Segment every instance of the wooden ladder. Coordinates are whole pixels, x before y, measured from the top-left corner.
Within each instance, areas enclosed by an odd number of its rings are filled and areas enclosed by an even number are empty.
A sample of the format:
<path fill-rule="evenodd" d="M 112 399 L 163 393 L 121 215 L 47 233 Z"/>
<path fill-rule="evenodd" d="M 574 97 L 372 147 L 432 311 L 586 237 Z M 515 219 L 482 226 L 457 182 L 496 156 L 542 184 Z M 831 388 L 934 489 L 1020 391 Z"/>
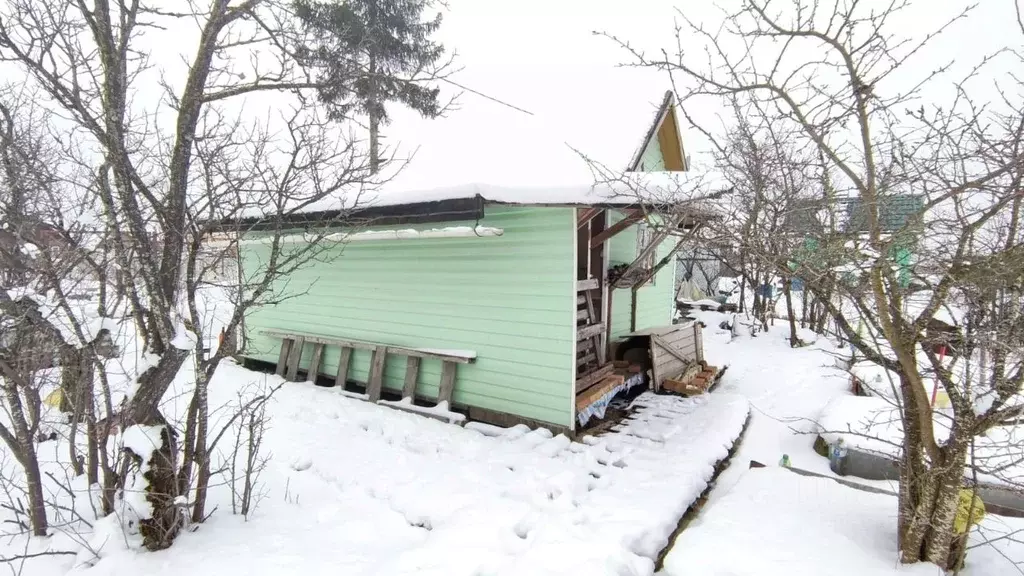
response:
<path fill-rule="evenodd" d="M 310 343 L 313 347 L 306 378 L 314 382 L 319 373 L 325 347 L 331 345 L 339 347 L 340 353 L 335 385 L 348 392 L 349 373 L 353 354 L 357 348 L 371 351 L 370 369 L 364 394 L 356 396 L 375 403 L 381 401 L 386 360 L 389 354 L 406 357 L 406 368 L 403 382 L 401 403 L 386 403 L 390 407 L 433 416 L 413 404 L 422 359 L 437 359 L 441 361 L 441 372 L 435 408 L 443 404 L 450 410 L 456 379 L 458 365 L 473 362 L 476 357 L 441 353 L 375 343 L 286 333 L 275 331 L 264 331 L 263 334 L 279 338 L 282 342 L 275 373 L 290 381 L 297 381 L 300 363 L 304 346 Z"/>
<path fill-rule="evenodd" d="M 604 342 L 605 336 L 605 324 L 598 321 L 593 292 L 600 289 L 600 282 L 595 279 L 577 281 L 577 375 L 576 389 L 577 393 L 599 381 L 603 377 L 612 371 L 612 365 L 607 362 Z"/>

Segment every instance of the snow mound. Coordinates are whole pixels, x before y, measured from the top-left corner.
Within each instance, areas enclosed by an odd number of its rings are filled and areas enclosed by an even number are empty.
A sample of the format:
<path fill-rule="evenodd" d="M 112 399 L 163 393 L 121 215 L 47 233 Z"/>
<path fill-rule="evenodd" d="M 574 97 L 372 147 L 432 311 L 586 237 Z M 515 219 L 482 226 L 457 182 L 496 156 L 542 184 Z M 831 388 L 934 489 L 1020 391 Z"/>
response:
<path fill-rule="evenodd" d="M 818 419 L 819 433 L 825 441 L 831 444 L 841 439 L 847 447 L 898 459 L 901 453 L 903 431 L 898 408 L 890 399 L 871 396 L 838 396 L 828 403 Z M 1024 479 L 1024 464 L 1021 447 L 1024 443 L 1024 428 L 1017 426 L 993 427 L 985 434 L 974 439 L 974 462 L 979 470 L 979 477 L 983 482 L 1001 485 L 1019 486 Z M 936 409 L 933 421 L 937 440 L 942 443 L 948 438 L 950 419 L 947 413 Z"/>
<path fill-rule="evenodd" d="M 942 573 L 936 566 L 928 564 L 900 566 L 897 561 L 897 497 L 865 492 L 841 485 L 829 479 L 805 477 L 777 468 L 748 470 L 737 485 L 713 506 L 705 509 L 696 521 L 678 537 L 665 562 L 665 576 L 819 576 L 934 576 Z M 1005 558 L 1021 558 L 1024 554 L 1024 544 L 1005 538 L 968 551 L 964 576 L 985 576 L 1014 573 L 1014 566 Z M 978 543 L 983 533 L 989 541 L 1024 528 L 1024 520 L 989 515 L 981 524 L 982 531 L 973 533 L 972 543 Z"/>
<path fill-rule="evenodd" d="M 902 429 L 898 408 L 887 399 L 870 396 L 837 396 L 828 403 L 822 411 L 819 421 L 819 434 L 829 444 L 837 443 L 841 438 L 846 446 L 884 455 L 895 456 L 899 454 L 899 447 L 902 440 Z"/>

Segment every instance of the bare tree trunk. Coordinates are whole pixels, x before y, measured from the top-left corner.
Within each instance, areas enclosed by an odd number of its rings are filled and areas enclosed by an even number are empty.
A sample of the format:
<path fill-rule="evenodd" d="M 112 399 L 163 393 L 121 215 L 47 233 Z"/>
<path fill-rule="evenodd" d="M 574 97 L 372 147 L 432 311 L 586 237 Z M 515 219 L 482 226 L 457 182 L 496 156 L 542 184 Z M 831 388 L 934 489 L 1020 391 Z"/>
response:
<path fill-rule="evenodd" d="M 379 150 L 379 126 L 380 120 L 375 112 L 371 112 L 369 120 L 370 140 L 370 167 L 371 173 L 376 174 L 379 170 L 380 161 Z"/>
<path fill-rule="evenodd" d="M 960 447 L 950 447 L 946 462 L 941 466 L 928 469 L 918 463 L 902 467 L 899 506 L 899 535 L 901 560 L 905 563 L 928 561 L 946 569 L 951 569 L 958 559 L 951 555 L 952 545 L 956 536 L 954 529 L 954 520 L 959 502 L 959 491 L 963 484 L 963 473 L 965 461 L 965 451 Z"/>
<path fill-rule="evenodd" d="M 77 439 L 78 429 L 87 410 L 87 402 L 91 403 L 91 396 L 93 364 L 88 351 L 67 347 L 68 353 L 64 354 L 65 361 L 62 372 L 62 406 L 65 401 L 69 401 L 72 414 L 69 433 L 69 454 L 75 475 L 81 475 L 85 473 L 85 464 L 83 460 L 78 454 Z"/>
<path fill-rule="evenodd" d="M 185 423 L 185 436 L 182 443 L 183 447 L 183 455 L 179 475 L 179 493 L 184 494 L 188 492 L 192 475 L 193 465 L 196 460 L 196 423 L 198 415 L 198 381 L 197 386 L 193 393 L 193 396 L 190 402 Z"/>
<path fill-rule="evenodd" d="M 832 297 L 832 290 L 827 288 L 821 298 L 822 302 L 816 302 L 818 310 L 816 314 L 817 318 L 816 319 L 817 323 L 814 328 L 815 332 L 824 334 L 829 316 L 826 308 L 824 302 L 830 300 Z"/>
<path fill-rule="evenodd" d="M 787 309 L 788 321 L 790 329 L 790 341 L 791 347 L 800 347 L 804 346 L 798 335 L 795 314 L 792 299 L 792 277 L 786 276 L 783 282 L 783 288 Z"/>
<path fill-rule="evenodd" d="M 805 286 L 802 294 L 803 296 L 801 302 L 801 311 L 800 324 L 801 328 L 805 328 L 808 324 L 808 317 L 807 317 L 809 308 L 808 303 L 808 293 Z"/>
<path fill-rule="evenodd" d="M 86 470 L 87 480 L 90 487 L 99 484 L 99 459 L 98 454 L 99 450 L 96 436 L 97 432 L 94 413 L 87 415 L 87 443 Z"/>
<path fill-rule="evenodd" d="M 29 507 L 29 517 L 33 535 L 38 536 L 46 536 L 49 531 L 40 471 L 31 425 L 26 419 L 24 407 L 16 385 L 10 381 L 14 375 L 6 371 L 3 387 L 7 400 L 11 423 L 14 430 L 13 436 L 5 427 L 0 431 L 5 441 L 25 470 Z"/>
<path fill-rule="evenodd" d="M 138 391 L 122 415 L 124 429 L 134 425 L 159 427 L 163 429 L 161 447 L 153 452 L 148 461 L 148 471 L 143 475 L 147 482 L 147 500 L 153 508 L 152 517 L 139 521 L 144 547 L 152 551 L 164 549 L 170 546 L 183 525 L 182 509 L 174 502 L 179 494 L 176 433 L 159 412 L 158 407 L 161 398 L 184 363 L 189 352 L 171 346 L 164 353 L 159 363 L 140 377 Z M 127 458 L 140 462 L 147 456 L 128 453 Z"/>
<path fill-rule="evenodd" d="M 369 56 L 368 70 L 371 80 L 371 93 L 369 113 L 369 157 L 370 173 L 374 174 L 378 173 L 380 165 L 379 140 L 379 134 L 380 114 L 378 108 L 381 104 L 375 100 L 376 92 L 376 82 L 377 66 L 376 55 L 372 49 Z"/>
<path fill-rule="evenodd" d="M 161 426 L 161 446 L 148 455 L 137 455 L 126 449 L 127 457 L 133 460 L 136 466 L 140 467 L 143 460 L 147 458 L 148 470 L 142 475 L 146 482 L 147 499 L 153 510 L 151 517 L 139 520 L 139 532 L 143 537 L 143 546 L 152 551 L 165 549 L 171 546 L 183 524 L 181 509 L 176 503 L 178 492 L 178 478 L 177 474 L 175 430 L 164 422 L 157 425 L 163 418 L 155 412 L 146 423 L 137 423 L 142 426 Z"/>
<path fill-rule="evenodd" d="M 205 505 L 211 474 L 208 448 L 207 444 L 208 428 L 208 386 L 209 380 L 204 373 L 200 373 L 197 378 L 196 386 L 198 421 L 195 442 L 195 448 L 196 462 L 198 466 L 197 474 L 195 500 L 192 513 L 192 522 L 202 522 L 205 517 Z"/>
<path fill-rule="evenodd" d="M 61 387 L 61 396 L 59 408 L 62 413 L 74 413 L 75 409 L 74 402 L 78 395 L 78 381 L 79 377 L 78 370 L 81 363 L 81 351 L 70 346 L 63 346 L 60 354 L 62 367 L 60 389 Z"/>
<path fill-rule="evenodd" d="M 99 375 L 104 411 L 106 415 L 106 423 L 103 427 L 97 424 L 95 410 L 95 402 L 90 402 L 91 417 L 90 421 L 93 431 L 90 435 L 90 458 L 98 457 L 98 468 L 103 472 L 102 485 L 102 507 L 104 515 L 113 513 L 118 481 L 120 476 L 111 465 L 107 447 L 110 428 L 116 420 L 114 413 L 110 387 L 106 372 L 100 369 Z M 91 463 L 90 468 L 96 465 Z"/>
<path fill-rule="evenodd" d="M 931 418 L 931 410 L 909 400 L 904 402 L 903 425 L 905 431 L 903 445 L 904 454 L 900 474 L 898 530 L 901 562 L 908 563 L 927 561 L 948 569 L 957 559 L 951 557 L 951 546 L 955 538 L 954 519 L 959 501 L 959 491 L 962 486 L 967 453 L 967 446 L 956 432 L 964 423 L 954 421 L 952 438 L 958 438 L 954 443 L 941 447 L 930 463 L 925 451 L 926 439 L 921 424 L 923 418 Z M 920 381 L 901 374 L 901 389 L 906 395 L 910 386 L 920 386 Z"/>
<path fill-rule="evenodd" d="M 762 296 L 760 288 L 759 279 L 758 275 L 755 273 L 754 278 L 754 286 L 753 290 L 754 292 L 751 312 L 755 319 L 760 318 L 760 310 L 762 306 Z"/>
<path fill-rule="evenodd" d="M 771 276 L 770 271 L 766 271 L 765 276 L 766 280 L 762 281 L 759 274 L 755 273 L 755 291 L 753 309 L 753 316 L 761 325 L 763 330 L 767 332 L 769 328 L 768 323 L 768 309 L 769 305 L 772 301 L 767 292 L 768 280 Z M 766 288 L 762 292 L 762 287 Z"/>
<path fill-rule="evenodd" d="M 46 536 L 48 532 L 48 522 L 42 485 L 42 478 L 36 453 L 34 449 L 26 450 L 22 462 L 25 471 L 29 504 L 29 513 L 33 536 Z"/>
<path fill-rule="evenodd" d="M 747 278 L 746 273 L 745 267 L 741 262 L 740 290 L 739 297 L 739 304 L 738 311 L 741 313 L 745 312 L 745 295 Z M 742 263 L 742 256 L 741 261 Z"/>

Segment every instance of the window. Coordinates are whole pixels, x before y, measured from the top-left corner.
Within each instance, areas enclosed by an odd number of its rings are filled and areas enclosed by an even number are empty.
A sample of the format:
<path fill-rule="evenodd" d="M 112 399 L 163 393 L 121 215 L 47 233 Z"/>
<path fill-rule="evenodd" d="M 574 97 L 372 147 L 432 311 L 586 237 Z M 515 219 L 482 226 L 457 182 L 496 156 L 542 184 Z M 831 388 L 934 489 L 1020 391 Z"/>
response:
<path fill-rule="evenodd" d="M 646 248 L 649 247 L 654 239 L 654 231 L 648 224 L 644 223 L 638 224 L 636 258 L 639 258 Z M 645 272 L 654 268 L 655 263 L 656 249 L 650 251 L 644 259 L 640 262 L 638 267 Z M 654 285 L 655 279 L 652 277 L 646 285 Z"/>

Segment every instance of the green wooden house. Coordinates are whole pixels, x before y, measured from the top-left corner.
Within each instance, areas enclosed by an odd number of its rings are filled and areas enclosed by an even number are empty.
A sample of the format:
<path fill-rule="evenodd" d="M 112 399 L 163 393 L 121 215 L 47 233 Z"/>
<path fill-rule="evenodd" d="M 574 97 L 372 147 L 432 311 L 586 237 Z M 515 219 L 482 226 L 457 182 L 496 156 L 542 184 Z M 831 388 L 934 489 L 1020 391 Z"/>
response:
<path fill-rule="evenodd" d="M 370 223 L 353 231 L 319 263 L 289 275 L 277 289 L 299 294 L 276 305 L 254 309 L 245 319 L 244 356 L 252 362 L 274 364 L 285 377 L 339 383 L 344 393 L 414 411 L 453 421 L 467 418 L 503 425 L 522 422 L 569 430 L 577 428 L 580 411 L 623 387 L 626 378 L 611 370 L 616 339 L 639 329 L 672 324 L 675 260 L 655 271 L 653 266 L 675 250 L 674 231 L 693 226 L 698 215 L 690 215 L 670 225 L 650 226 L 653 211 L 613 186 L 504 187 L 474 184 L 382 196 L 356 215 Z M 686 167 L 673 98 L 668 94 L 627 169 L 631 172 L 683 171 Z M 251 223 L 239 246 L 242 271 L 258 270 L 267 260 L 270 248 L 259 240 L 259 222 Z M 615 288 L 606 276 L 616 266 L 628 268 L 641 285 L 620 282 Z M 296 230 L 330 216 L 330 209 L 319 213 L 295 215 Z"/>

